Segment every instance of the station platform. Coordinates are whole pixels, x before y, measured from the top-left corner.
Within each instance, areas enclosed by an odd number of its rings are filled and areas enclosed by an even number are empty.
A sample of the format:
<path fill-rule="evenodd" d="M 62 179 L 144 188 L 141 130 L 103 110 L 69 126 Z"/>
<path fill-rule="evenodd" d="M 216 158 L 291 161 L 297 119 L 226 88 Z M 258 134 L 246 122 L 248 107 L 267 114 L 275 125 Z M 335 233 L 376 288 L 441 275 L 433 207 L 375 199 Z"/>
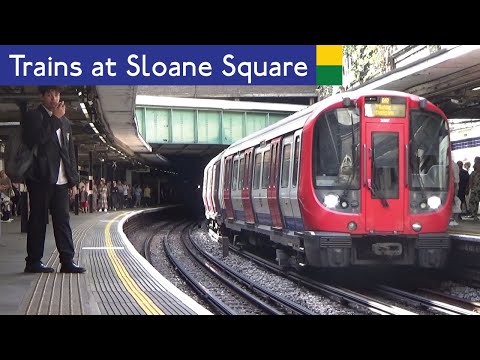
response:
<path fill-rule="evenodd" d="M 449 226 L 449 232 L 451 240 L 462 240 L 467 241 L 476 242 L 480 243 L 480 221 L 476 220 L 459 220 L 458 225 L 454 226 Z"/>
<path fill-rule="evenodd" d="M 69 274 L 59 273 L 60 265 L 54 239 L 52 225 L 48 223 L 43 263 L 57 270 L 53 273 L 33 274 L 24 273 L 26 250 L 26 233 L 21 233 L 20 218 L 16 217 L 12 222 L 2 222 L 0 232 L 0 315 L 206 315 L 211 313 L 206 309 L 177 288 L 160 274 L 138 253 L 128 240 L 122 229 L 125 221 L 134 216 L 140 216 L 143 211 L 161 211 L 161 208 L 134 211 L 120 211 L 104 213 L 71 214 L 71 224 L 76 252 L 74 261 L 88 270 L 84 274 Z"/>

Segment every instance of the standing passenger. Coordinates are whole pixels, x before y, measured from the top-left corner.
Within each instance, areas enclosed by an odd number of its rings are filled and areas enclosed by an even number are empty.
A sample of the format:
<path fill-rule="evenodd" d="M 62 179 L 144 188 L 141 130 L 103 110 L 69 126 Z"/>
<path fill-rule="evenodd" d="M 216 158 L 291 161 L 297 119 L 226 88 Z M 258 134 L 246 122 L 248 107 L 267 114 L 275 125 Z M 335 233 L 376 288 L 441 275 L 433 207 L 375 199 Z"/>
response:
<path fill-rule="evenodd" d="M 117 198 L 118 204 L 117 208 L 122 209 L 124 208 L 124 187 L 121 181 L 119 181 L 121 180 L 117 181 Z"/>
<path fill-rule="evenodd" d="M 84 213 L 88 213 L 88 193 L 85 187 L 86 186 L 82 186 L 80 192 L 80 197 L 81 211 Z"/>
<path fill-rule="evenodd" d="M 104 179 L 100 179 L 100 184 L 98 188 L 99 200 L 99 211 L 107 212 L 108 211 L 107 192 L 107 187 L 104 181 Z"/>
<path fill-rule="evenodd" d="M 458 224 L 459 223 L 455 220 L 458 220 L 460 215 L 461 210 L 456 208 L 455 203 L 456 205 L 456 200 L 459 187 L 459 180 L 460 182 L 459 173 L 459 168 L 458 164 L 453 161 L 453 158 L 451 161 L 452 169 L 454 184 L 453 198 L 452 205 L 453 208 L 452 215 L 449 225 L 452 226 L 457 226 Z"/>
<path fill-rule="evenodd" d="M 111 189 L 110 190 L 111 206 L 113 211 L 117 211 L 115 210 L 119 207 L 118 196 L 118 189 L 116 181 L 112 181 Z"/>
<path fill-rule="evenodd" d="M 147 184 L 144 189 L 143 192 L 145 203 L 144 205 L 145 207 L 149 207 L 150 206 L 151 190 L 148 184 Z"/>
<path fill-rule="evenodd" d="M 60 272 L 69 273 L 82 273 L 87 270 L 74 263 L 75 252 L 70 224 L 69 203 L 69 188 L 73 187 L 78 181 L 78 176 L 70 121 L 65 116 L 65 103 L 60 101 L 60 87 L 54 86 L 40 86 L 41 104 L 34 110 L 27 112 L 22 127 L 23 141 L 31 149 L 37 144 L 37 153 L 31 168 L 26 176 L 26 180 L 30 199 L 30 213 L 27 232 L 27 250 L 26 265 L 24 271 L 28 273 L 43 273 L 54 272 L 53 268 L 45 266 L 42 262 L 48 218 L 48 209 L 51 213 L 55 240 L 61 265 Z"/>
<path fill-rule="evenodd" d="M 12 183 L 10 179 L 7 175 L 4 170 L 0 170 L 0 190 L 4 195 L 8 197 L 12 197 L 12 189 L 13 191 Z"/>
<path fill-rule="evenodd" d="M 459 187 L 457 195 L 459 198 L 461 202 L 461 206 L 462 214 L 466 214 L 467 210 L 466 198 L 465 197 L 469 190 L 469 176 L 468 171 L 463 168 L 463 162 L 458 160 L 457 164 L 459 168 L 459 179 L 460 177 Z"/>
<path fill-rule="evenodd" d="M 134 207 L 140 207 L 141 205 L 142 194 L 142 190 L 139 184 L 135 188 L 135 202 Z"/>
<path fill-rule="evenodd" d="M 475 219 L 473 220 L 478 220 L 477 213 L 478 215 L 478 210 L 480 198 L 480 162 L 474 162 L 473 171 L 470 175 L 469 181 L 470 195 L 468 209 L 469 215 L 465 218 Z"/>

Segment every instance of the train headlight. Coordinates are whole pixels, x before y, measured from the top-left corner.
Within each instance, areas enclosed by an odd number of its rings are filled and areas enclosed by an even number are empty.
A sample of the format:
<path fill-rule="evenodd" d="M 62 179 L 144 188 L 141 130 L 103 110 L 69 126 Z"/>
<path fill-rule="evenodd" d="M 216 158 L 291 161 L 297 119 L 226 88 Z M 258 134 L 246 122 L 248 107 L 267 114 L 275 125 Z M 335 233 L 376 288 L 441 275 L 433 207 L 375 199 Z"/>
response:
<path fill-rule="evenodd" d="M 432 209 L 436 209 L 441 205 L 441 201 L 440 197 L 436 196 L 432 196 L 427 199 L 428 206 Z"/>
<path fill-rule="evenodd" d="M 412 224 L 412 229 L 417 232 L 421 231 L 422 227 L 423 226 L 419 223 L 417 222 Z"/>
<path fill-rule="evenodd" d="M 339 203 L 339 196 L 334 194 L 329 194 L 325 196 L 324 201 L 324 205 L 328 208 L 335 208 Z"/>
<path fill-rule="evenodd" d="M 357 229 L 357 224 L 353 221 L 352 221 L 348 223 L 348 230 L 353 231 Z"/>
<path fill-rule="evenodd" d="M 349 204 L 347 200 L 345 199 L 340 199 L 340 205 L 342 209 L 344 209 L 348 208 Z"/>

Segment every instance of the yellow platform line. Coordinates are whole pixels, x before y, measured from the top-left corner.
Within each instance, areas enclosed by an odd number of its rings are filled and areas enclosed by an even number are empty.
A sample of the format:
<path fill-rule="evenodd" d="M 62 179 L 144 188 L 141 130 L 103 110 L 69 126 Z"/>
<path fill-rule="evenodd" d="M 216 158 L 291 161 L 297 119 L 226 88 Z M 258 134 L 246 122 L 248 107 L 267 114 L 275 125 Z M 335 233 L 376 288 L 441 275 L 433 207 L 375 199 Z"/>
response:
<path fill-rule="evenodd" d="M 132 297 L 134 298 L 140 307 L 144 310 L 147 315 L 165 315 L 163 311 L 157 306 L 137 284 L 135 280 L 131 276 L 128 271 L 120 260 L 116 252 L 112 248 L 113 244 L 110 232 L 111 225 L 120 217 L 125 214 L 121 214 L 109 221 L 105 228 L 105 243 L 108 248 L 107 253 L 113 265 L 118 277 Z"/>

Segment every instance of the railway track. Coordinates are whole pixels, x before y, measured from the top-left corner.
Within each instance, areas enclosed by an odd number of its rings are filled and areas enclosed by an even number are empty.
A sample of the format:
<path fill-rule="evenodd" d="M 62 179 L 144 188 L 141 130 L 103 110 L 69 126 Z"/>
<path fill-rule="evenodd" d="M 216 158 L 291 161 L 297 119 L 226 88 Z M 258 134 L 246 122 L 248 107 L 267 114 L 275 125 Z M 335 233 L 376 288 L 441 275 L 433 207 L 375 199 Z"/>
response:
<path fill-rule="evenodd" d="M 222 313 L 231 315 L 248 314 L 272 314 L 276 315 L 287 314 L 314 314 L 308 310 L 270 293 L 266 290 L 248 281 L 245 277 L 229 268 L 214 261 L 210 258 L 203 255 L 192 243 L 188 232 L 194 224 L 190 224 L 183 227 L 180 239 L 176 237 L 168 237 L 164 243 L 166 254 L 182 275 L 202 296 Z"/>
<path fill-rule="evenodd" d="M 272 262 L 234 246 L 230 245 L 230 250 L 255 262 L 260 265 L 286 277 L 335 300 L 343 304 L 350 306 L 361 307 L 374 313 L 385 315 L 413 315 L 419 313 L 410 309 L 417 308 L 421 311 L 426 311 L 431 313 L 469 315 L 475 315 L 478 313 L 471 309 L 474 305 L 466 306 L 457 306 L 446 296 L 441 299 L 432 299 L 391 287 L 380 285 L 374 286 L 366 291 L 346 288 L 342 286 L 334 285 L 311 279 L 311 278 L 292 271 L 285 271 L 276 264 Z M 409 309 L 381 300 L 385 296 L 396 299 L 399 302 L 407 305 Z"/>
<path fill-rule="evenodd" d="M 137 244 L 137 249 L 152 263 L 151 255 L 154 251 L 150 250 L 153 239 L 163 232 L 163 249 L 174 266 L 169 266 L 179 273 L 199 294 L 201 298 L 211 304 L 222 314 L 316 314 L 310 310 L 276 294 L 276 292 L 257 285 L 255 281 L 227 266 L 221 258 L 217 258 L 206 252 L 196 243 L 191 234 L 195 224 L 187 222 L 183 219 L 175 222 L 165 222 L 160 226 L 155 227 L 155 232 L 147 236 L 143 244 Z M 387 315 L 412 315 L 424 312 L 446 314 L 458 314 L 469 315 L 478 314 L 479 304 L 459 299 L 431 289 L 419 289 L 414 293 L 382 285 L 374 286 L 368 291 L 364 291 L 316 280 L 295 271 L 286 271 L 274 263 L 230 244 L 229 250 L 267 269 L 273 273 L 284 277 L 340 304 L 355 309 L 362 309 L 368 313 Z M 146 231 L 145 223 L 130 224 L 130 232 Z M 395 300 L 397 302 L 385 301 L 386 298 Z"/>

